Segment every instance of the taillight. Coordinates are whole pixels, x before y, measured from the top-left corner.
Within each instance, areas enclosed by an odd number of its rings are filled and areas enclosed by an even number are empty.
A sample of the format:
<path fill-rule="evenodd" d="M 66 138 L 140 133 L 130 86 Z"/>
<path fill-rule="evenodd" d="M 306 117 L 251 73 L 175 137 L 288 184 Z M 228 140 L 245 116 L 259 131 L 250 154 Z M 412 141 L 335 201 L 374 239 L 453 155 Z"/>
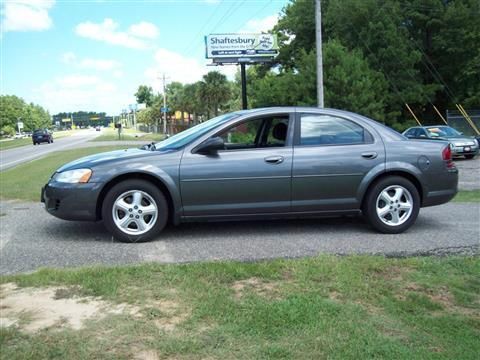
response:
<path fill-rule="evenodd" d="M 456 166 L 452 160 L 452 153 L 451 149 L 450 144 L 443 149 L 442 154 L 442 158 L 446 163 L 446 165 L 448 169 L 453 168 Z"/>

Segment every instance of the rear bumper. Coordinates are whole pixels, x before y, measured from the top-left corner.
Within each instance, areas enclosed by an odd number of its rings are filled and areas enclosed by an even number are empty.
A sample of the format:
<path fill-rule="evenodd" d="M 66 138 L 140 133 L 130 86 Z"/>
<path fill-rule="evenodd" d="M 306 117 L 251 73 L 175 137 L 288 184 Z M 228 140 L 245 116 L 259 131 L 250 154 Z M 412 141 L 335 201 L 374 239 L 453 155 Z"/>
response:
<path fill-rule="evenodd" d="M 78 220 L 93 221 L 97 220 L 97 201 L 102 185 L 99 183 L 73 184 L 59 183 L 51 180 L 46 186 L 42 188 L 41 201 L 45 204 L 45 208 L 47 212 L 56 217 L 66 220 Z"/>
<path fill-rule="evenodd" d="M 450 200 L 454 198 L 458 191 L 458 169 L 454 169 L 448 170 L 448 174 L 441 177 L 441 181 L 443 189 L 439 190 L 428 191 L 424 197 L 422 203 L 422 207 L 425 207 L 439 205 L 449 202 Z"/>

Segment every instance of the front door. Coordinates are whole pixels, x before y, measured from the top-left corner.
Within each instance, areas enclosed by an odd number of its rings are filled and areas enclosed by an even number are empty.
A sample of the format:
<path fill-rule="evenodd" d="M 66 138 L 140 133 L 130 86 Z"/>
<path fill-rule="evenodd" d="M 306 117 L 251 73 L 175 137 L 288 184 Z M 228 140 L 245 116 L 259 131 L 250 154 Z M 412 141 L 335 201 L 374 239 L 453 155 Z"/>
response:
<path fill-rule="evenodd" d="M 227 129 L 212 136 L 222 136 L 226 148 L 213 155 L 204 155 L 185 151 L 180 166 L 181 193 L 184 212 L 184 216 L 220 216 L 234 214 L 276 213 L 289 211 L 291 198 L 292 142 L 289 134 L 292 130 L 292 114 L 277 114 L 245 120 L 236 123 Z"/>

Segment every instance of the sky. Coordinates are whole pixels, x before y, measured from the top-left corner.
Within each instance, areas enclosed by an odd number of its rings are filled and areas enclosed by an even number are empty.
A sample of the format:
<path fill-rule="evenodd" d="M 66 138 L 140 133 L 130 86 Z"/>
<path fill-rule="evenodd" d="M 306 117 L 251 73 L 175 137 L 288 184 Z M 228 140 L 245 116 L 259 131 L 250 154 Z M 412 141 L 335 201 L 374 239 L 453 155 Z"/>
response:
<path fill-rule="evenodd" d="M 233 79 L 237 66 L 206 66 L 212 61 L 205 58 L 204 36 L 213 33 L 255 33 L 269 30 L 275 25 L 282 10 L 289 0 L 72 0 L 1 0 L 0 57 L 0 93 L 19 96 L 28 102 L 38 103 L 51 113 L 81 111 L 96 111 L 116 115 L 135 101 L 134 93 L 140 84 L 152 86 L 155 92 L 161 92 L 162 84 L 161 77 L 165 74 L 167 81 L 196 82 L 209 71 L 218 70 Z"/>

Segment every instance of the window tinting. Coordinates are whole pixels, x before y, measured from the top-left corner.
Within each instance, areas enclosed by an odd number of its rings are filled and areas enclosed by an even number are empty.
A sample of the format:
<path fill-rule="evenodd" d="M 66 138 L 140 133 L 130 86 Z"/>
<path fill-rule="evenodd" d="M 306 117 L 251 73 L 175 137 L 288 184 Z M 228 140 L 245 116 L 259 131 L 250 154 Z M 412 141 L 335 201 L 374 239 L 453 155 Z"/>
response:
<path fill-rule="evenodd" d="M 327 115 L 301 115 L 300 145 L 329 145 L 352 144 L 359 144 L 372 141 L 371 135 L 362 127 L 351 121 L 340 118 Z"/>

